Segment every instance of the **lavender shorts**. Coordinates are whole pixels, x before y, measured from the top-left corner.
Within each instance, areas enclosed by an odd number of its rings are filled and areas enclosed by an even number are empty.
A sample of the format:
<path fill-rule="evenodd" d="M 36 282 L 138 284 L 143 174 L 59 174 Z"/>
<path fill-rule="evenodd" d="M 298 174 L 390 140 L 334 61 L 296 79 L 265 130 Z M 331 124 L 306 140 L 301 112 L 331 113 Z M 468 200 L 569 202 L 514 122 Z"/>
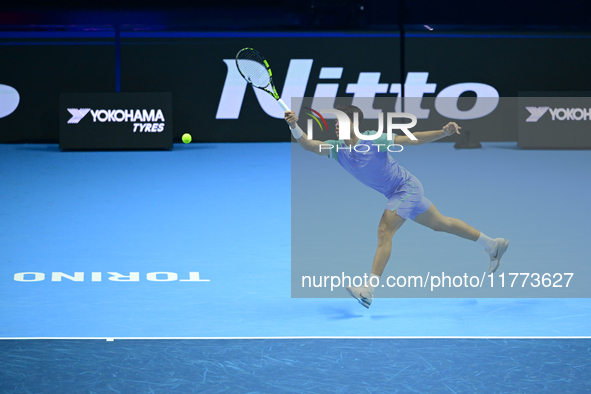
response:
<path fill-rule="evenodd" d="M 420 181 L 412 175 L 411 178 L 399 186 L 388 198 L 386 209 L 392 211 L 396 210 L 397 215 L 408 220 L 414 220 L 417 215 L 426 211 L 433 203 L 423 195 L 423 187 Z"/>

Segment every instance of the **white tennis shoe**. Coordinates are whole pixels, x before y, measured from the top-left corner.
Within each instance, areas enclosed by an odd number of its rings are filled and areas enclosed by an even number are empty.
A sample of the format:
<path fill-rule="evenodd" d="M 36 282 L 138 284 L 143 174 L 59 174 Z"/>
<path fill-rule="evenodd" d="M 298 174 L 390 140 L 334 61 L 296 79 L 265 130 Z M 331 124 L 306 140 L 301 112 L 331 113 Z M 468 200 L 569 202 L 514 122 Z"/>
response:
<path fill-rule="evenodd" d="M 360 304 L 366 308 L 369 308 L 373 300 L 373 295 L 371 291 L 366 286 L 356 287 L 351 287 L 349 286 L 345 288 L 349 294 L 353 297 L 357 299 Z"/>
<path fill-rule="evenodd" d="M 500 261 L 502 256 L 508 248 L 509 242 L 508 240 L 501 238 L 496 238 L 495 240 L 496 244 L 494 248 L 489 251 L 490 265 L 488 271 L 489 274 L 496 272 L 500 264 Z"/>

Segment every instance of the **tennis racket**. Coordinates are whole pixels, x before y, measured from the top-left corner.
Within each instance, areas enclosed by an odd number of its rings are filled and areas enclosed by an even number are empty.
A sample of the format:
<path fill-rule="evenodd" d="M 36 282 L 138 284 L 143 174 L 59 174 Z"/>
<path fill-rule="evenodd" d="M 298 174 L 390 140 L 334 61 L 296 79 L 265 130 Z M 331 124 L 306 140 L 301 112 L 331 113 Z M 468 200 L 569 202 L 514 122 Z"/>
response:
<path fill-rule="evenodd" d="M 277 92 L 272 80 L 272 73 L 269 64 L 259 52 L 251 48 L 244 48 L 239 51 L 236 56 L 236 63 L 238 70 L 244 79 L 251 85 L 268 93 L 275 98 L 284 111 L 290 111 L 289 107 L 283 102 Z"/>

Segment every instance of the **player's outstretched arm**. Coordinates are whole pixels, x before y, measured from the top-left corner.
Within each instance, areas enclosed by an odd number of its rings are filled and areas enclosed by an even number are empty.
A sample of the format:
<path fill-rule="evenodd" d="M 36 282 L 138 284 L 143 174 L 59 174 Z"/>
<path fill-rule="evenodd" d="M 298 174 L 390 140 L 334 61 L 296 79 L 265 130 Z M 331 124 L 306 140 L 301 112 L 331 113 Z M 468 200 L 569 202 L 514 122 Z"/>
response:
<path fill-rule="evenodd" d="M 306 150 L 320 155 L 325 156 L 329 155 L 330 151 L 327 144 L 322 141 L 316 140 L 310 140 L 307 135 L 297 124 L 298 119 L 294 112 L 286 111 L 284 116 L 297 142 L 301 146 Z"/>
<path fill-rule="evenodd" d="M 456 133 L 460 135 L 459 129 L 462 129 L 454 122 L 449 122 L 443 129 L 430 131 L 418 132 L 412 133 L 418 140 L 411 140 L 407 135 L 400 136 L 396 136 L 395 141 L 396 144 L 405 146 L 412 145 L 418 145 L 427 143 L 432 142 L 451 135 Z"/>

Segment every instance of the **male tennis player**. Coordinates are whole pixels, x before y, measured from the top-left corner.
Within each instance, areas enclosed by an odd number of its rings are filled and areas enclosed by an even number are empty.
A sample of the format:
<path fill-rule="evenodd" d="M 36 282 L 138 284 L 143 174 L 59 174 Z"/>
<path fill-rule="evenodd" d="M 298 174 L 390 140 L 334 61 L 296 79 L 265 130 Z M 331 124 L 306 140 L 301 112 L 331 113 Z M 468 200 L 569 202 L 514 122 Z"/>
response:
<path fill-rule="evenodd" d="M 450 122 L 440 130 L 418 132 L 412 133 L 417 140 L 413 140 L 406 136 L 394 136 L 393 141 L 387 139 L 386 133 L 374 140 L 359 139 L 354 132 L 354 112 L 358 115 L 358 125 L 363 119 L 363 113 L 357 106 L 346 106 L 337 108 L 346 113 L 350 120 L 350 140 L 330 140 L 326 141 L 310 140 L 297 124 L 298 119 L 294 112 L 285 111 L 285 118 L 297 142 L 308 151 L 335 159 L 341 166 L 362 183 L 384 194 L 388 201 L 378 227 L 378 244 L 369 281 L 362 287 L 346 287 L 349 294 L 358 300 L 360 304 L 367 308 L 372 304 L 374 288 L 378 286 L 379 280 L 390 257 L 393 234 L 409 219 L 434 230 L 450 233 L 469 240 L 478 242 L 489 253 L 490 259 L 489 273 L 494 273 L 499 267 L 501 258 L 507 249 L 509 241 L 502 238 L 492 239 L 459 219 L 443 216 L 431 202 L 423 194 L 423 188 L 419 180 L 398 164 L 388 152 L 386 148 L 394 143 L 401 146 L 425 144 L 458 133 L 460 128 L 456 123 Z M 365 131 L 363 135 L 373 135 L 376 131 Z M 339 124 L 337 119 L 336 128 L 337 139 L 339 135 Z"/>

